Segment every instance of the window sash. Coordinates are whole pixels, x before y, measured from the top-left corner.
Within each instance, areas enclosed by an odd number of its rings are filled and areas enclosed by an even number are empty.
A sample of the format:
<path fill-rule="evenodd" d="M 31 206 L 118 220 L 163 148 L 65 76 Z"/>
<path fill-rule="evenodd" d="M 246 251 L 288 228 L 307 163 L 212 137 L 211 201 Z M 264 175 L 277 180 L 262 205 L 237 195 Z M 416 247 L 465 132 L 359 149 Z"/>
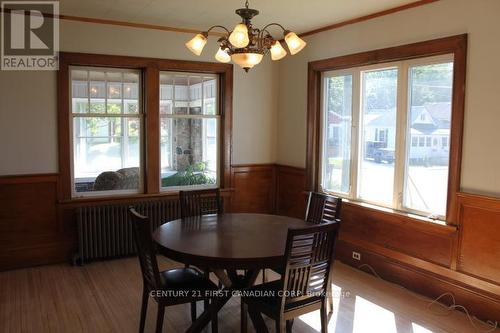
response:
<path fill-rule="evenodd" d="M 222 119 L 221 112 L 221 108 L 219 98 L 220 80 L 219 75 L 189 72 L 160 71 L 160 80 L 162 74 L 168 75 L 173 78 L 171 93 L 172 93 L 171 99 L 161 99 L 162 87 L 161 80 L 159 84 L 160 88 L 160 102 L 170 103 L 172 113 L 160 113 L 160 119 L 171 119 L 170 128 L 170 147 L 169 166 L 173 166 L 174 151 L 173 138 L 172 134 L 174 125 L 173 124 L 173 119 L 185 119 L 202 120 L 202 159 L 205 160 L 206 156 L 207 138 L 206 134 L 207 130 L 203 120 L 208 119 L 215 119 L 216 123 L 216 176 L 216 184 L 173 186 L 162 186 L 162 179 L 161 174 L 162 170 L 161 159 L 161 151 L 160 154 L 160 192 L 166 192 L 168 191 L 213 188 L 220 187 L 223 167 L 221 164 L 221 141 L 222 143 L 221 126 Z M 195 101 L 201 101 L 202 114 L 174 114 L 173 111 L 177 102 L 176 95 L 177 91 L 176 87 L 176 76 L 186 76 L 188 83 L 187 99 L 186 102 L 190 103 L 191 92 L 189 83 L 191 77 L 199 77 L 202 79 L 200 85 L 200 91 L 201 95 Z M 213 97 L 213 102 L 215 114 L 204 114 L 207 88 L 205 79 L 209 77 L 215 79 L 215 87 L 216 93 Z M 188 111 L 191 107 L 188 104 Z"/>
<path fill-rule="evenodd" d="M 70 122 L 69 126 L 70 142 L 70 165 L 71 187 L 71 198 L 95 197 L 142 193 L 144 186 L 143 158 L 144 126 L 144 111 L 142 107 L 142 76 L 140 70 L 109 67 L 69 66 L 68 74 L 69 76 L 69 116 Z M 123 163 L 127 158 L 125 155 L 127 150 L 128 140 L 125 139 L 128 129 L 124 121 L 121 122 L 122 132 L 121 136 L 112 135 L 104 136 L 99 136 L 75 135 L 74 130 L 75 120 L 85 118 L 109 118 L 132 119 L 138 119 L 140 128 L 139 143 L 139 187 L 136 189 L 76 192 L 75 157 L 75 139 L 78 139 L 121 138 L 120 158 L 123 168 Z M 71 75 L 74 70 L 77 71 L 87 71 L 87 97 L 73 97 L 73 81 Z M 89 74 L 91 71 L 102 72 L 105 78 L 104 82 L 104 97 L 92 97 L 90 87 L 91 81 Z M 109 86 L 106 77 L 106 72 L 121 73 L 122 77 L 120 92 L 121 97 L 117 98 L 110 98 L 108 95 Z M 127 83 L 123 76 L 127 73 L 138 74 L 138 92 L 137 99 L 125 98 L 124 85 Z M 73 100 L 75 99 L 82 102 L 86 101 L 89 108 L 88 113 L 73 113 Z M 90 108 L 91 100 L 98 100 L 104 101 L 104 113 L 91 113 Z M 108 113 L 108 100 L 118 100 L 121 107 L 121 113 Z M 125 113 L 125 106 L 131 101 L 137 101 L 137 113 Z"/>
<path fill-rule="evenodd" d="M 404 206 L 405 177 L 408 172 L 408 165 L 406 156 L 408 140 L 411 146 L 413 138 L 408 136 L 409 129 L 408 118 L 411 108 L 409 97 L 410 92 L 409 69 L 416 66 L 439 64 L 449 62 L 454 62 L 454 54 L 446 54 L 438 56 L 425 57 L 401 61 L 381 63 L 373 65 L 355 67 L 339 70 L 321 72 L 321 95 L 319 137 L 319 162 L 318 183 L 322 191 L 351 200 L 383 207 L 438 220 L 446 220 L 446 216 L 433 216 L 428 212 L 421 211 Z M 396 114 L 396 139 L 395 149 L 393 199 L 391 205 L 365 200 L 359 197 L 359 177 L 363 150 L 361 146 L 363 142 L 362 125 L 362 114 L 363 86 L 362 73 L 374 70 L 380 70 L 394 68 L 398 68 Z M 344 76 L 352 74 L 352 111 L 350 181 L 349 192 L 345 193 L 333 191 L 322 188 L 324 174 L 325 158 L 324 151 L 328 133 L 325 129 L 325 102 L 327 97 L 325 79 L 331 77 Z M 418 148 L 422 139 L 425 147 L 427 139 L 420 134 L 416 139 Z M 449 138 L 444 138 L 437 145 L 441 145 L 445 141 L 449 147 Z"/>

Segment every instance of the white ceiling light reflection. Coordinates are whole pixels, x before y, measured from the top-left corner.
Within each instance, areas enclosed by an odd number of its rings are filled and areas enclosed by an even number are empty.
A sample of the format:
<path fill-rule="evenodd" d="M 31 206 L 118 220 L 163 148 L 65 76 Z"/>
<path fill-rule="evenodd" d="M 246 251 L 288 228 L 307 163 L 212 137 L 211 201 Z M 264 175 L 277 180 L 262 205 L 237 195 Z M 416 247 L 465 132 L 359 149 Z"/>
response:
<path fill-rule="evenodd" d="M 390 333 L 397 333 L 394 313 L 375 304 L 361 297 L 356 296 L 354 320 L 353 333 L 379 332 Z"/>

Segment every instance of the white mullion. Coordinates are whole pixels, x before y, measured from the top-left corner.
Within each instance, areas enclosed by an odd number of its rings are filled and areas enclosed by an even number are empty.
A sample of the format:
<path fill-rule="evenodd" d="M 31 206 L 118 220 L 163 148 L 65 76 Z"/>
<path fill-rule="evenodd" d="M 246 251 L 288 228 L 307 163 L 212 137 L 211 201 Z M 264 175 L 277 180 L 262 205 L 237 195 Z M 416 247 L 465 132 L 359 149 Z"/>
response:
<path fill-rule="evenodd" d="M 190 78 L 189 74 L 187 74 L 187 115 L 191 115 L 191 91 Z"/>
<path fill-rule="evenodd" d="M 361 119 L 360 115 L 361 109 L 361 91 L 362 87 L 361 82 L 361 73 L 358 67 L 352 73 L 353 82 L 352 85 L 352 106 L 351 137 L 351 157 L 350 178 L 351 186 L 350 184 L 349 198 L 353 199 L 357 198 L 358 192 L 358 182 L 359 160 L 359 149 L 360 135 L 361 131 L 359 129 L 361 125 Z"/>
<path fill-rule="evenodd" d="M 355 182 L 356 180 L 356 186 L 354 191 L 355 195 L 354 199 L 359 200 L 363 200 L 359 196 L 359 190 L 360 178 L 363 157 L 364 151 L 364 132 L 363 130 L 364 126 L 363 121 L 364 117 L 363 108 L 365 101 L 364 95 L 365 93 L 365 81 L 363 77 L 363 72 L 360 67 L 358 70 L 359 85 L 358 112 L 357 114 L 358 118 L 357 120 L 358 128 L 356 147 L 357 150 L 356 153 L 357 162 L 355 171 L 356 175 Z"/>
<path fill-rule="evenodd" d="M 125 114 L 124 105 L 124 85 L 123 83 L 124 79 L 123 72 L 121 72 L 121 111 L 120 113 L 122 117 L 120 118 L 122 126 L 122 138 L 123 146 L 121 154 L 122 156 L 122 169 L 127 163 L 127 154 L 124 152 L 128 151 L 129 144 L 128 141 L 128 118 L 123 117 L 124 112 Z"/>
<path fill-rule="evenodd" d="M 206 129 L 206 121 L 202 120 L 202 159 L 205 160 L 207 154 L 206 150 L 207 146 Z M 200 96 L 201 100 L 201 114 L 204 114 L 205 110 L 204 109 L 204 78 L 202 74 L 201 77 L 201 92 Z"/>
<path fill-rule="evenodd" d="M 91 96 L 90 83 L 90 72 L 91 71 L 87 70 L 87 89 L 88 106 L 87 113 L 89 114 L 91 113 L 91 109 L 90 107 L 91 103 L 91 99 L 90 94 Z"/>
<path fill-rule="evenodd" d="M 408 66 L 404 61 L 398 65 L 397 88 L 397 99 L 396 122 L 396 135 L 395 150 L 394 173 L 393 202 L 393 208 L 400 210 L 402 209 L 403 201 L 405 167 L 406 163 L 406 139 L 407 117 L 409 112 L 408 107 Z"/>
<path fill-rule="evenodd" d="M 201 110 L 202 112 L 200 113 L 204 114 L 205 110 L 204 109 L 204 91 L 205 93 L 204 86 L 204 78 L 205 77 L 201 76 Z"/>

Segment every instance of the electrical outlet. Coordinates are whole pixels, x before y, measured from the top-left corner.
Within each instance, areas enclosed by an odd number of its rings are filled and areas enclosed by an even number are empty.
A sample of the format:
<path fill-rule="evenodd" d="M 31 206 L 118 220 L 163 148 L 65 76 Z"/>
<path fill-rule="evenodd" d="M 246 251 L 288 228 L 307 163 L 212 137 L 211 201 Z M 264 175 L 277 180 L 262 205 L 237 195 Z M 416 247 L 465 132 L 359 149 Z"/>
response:
<path fill-rule="evenodd" d="M 361 254 L 357 252 L 353 251 L 352 254 L 352 258 L 359 261 L 361 260 Z"/>

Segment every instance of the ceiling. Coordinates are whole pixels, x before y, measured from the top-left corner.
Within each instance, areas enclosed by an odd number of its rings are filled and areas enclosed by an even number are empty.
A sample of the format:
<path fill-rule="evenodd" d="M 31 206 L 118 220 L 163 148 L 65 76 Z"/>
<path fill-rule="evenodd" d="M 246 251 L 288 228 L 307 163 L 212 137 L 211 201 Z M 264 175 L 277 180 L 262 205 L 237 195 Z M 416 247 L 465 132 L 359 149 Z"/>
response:
<path fill-rule="evenodd" d="M 60 0 L 60 13 L 66 15 L 114 20 L 167 26 L 171 27 L 204 30 L 213 25 L 220 24 L 230 29 L 238 22 L 239 18 L 233 11 L 238 8 L 244 7 L 244 0 L 101 0 Z M 258 9 L 261 13 L 252 21 L 257 28 L 271 22 L 277 22 L 282 24 L 288 29 L 300 33 L 343 21 L 418 1 L 416 0 L 276 0 L 250 0 L 250 8 Z"/>

